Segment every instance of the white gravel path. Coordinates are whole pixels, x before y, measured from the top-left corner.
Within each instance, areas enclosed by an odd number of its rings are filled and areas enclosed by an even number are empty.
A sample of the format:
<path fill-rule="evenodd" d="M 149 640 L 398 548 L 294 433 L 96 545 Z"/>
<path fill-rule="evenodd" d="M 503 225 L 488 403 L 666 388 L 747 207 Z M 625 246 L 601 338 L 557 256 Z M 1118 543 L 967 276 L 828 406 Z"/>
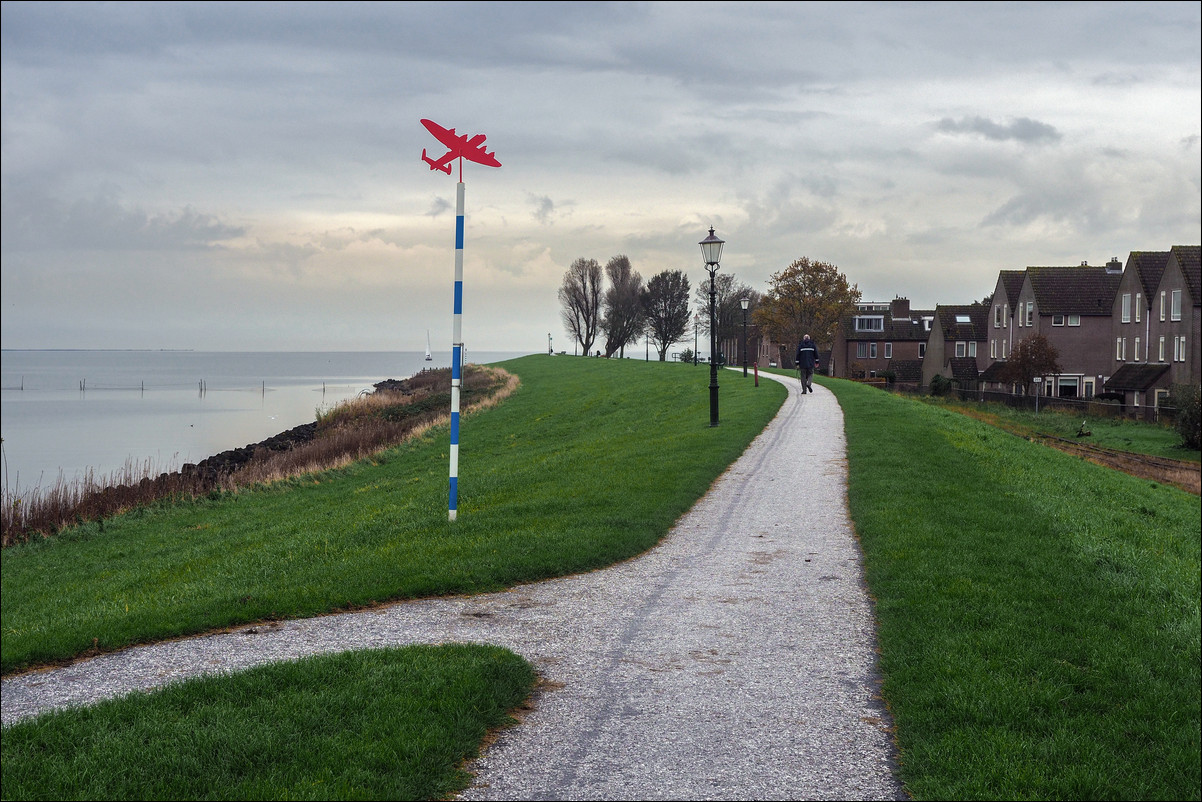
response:
<path fill-rule="evenodd" d="M 897 780 L 890 716 L 879 698 L 873 612 L 863 581 L 860 550 L 847 514 L 845 445 L 841 410 L 831 392 L 819 386 L 804 396 L 796 379 L 762 376 L 788 385 L 789 397 L 774 421 L 660 544 L 645 555 L 610 568 L 480 596 L 412 601 L 368 611 L 295 621 L 135 648 L 66 666 L 4 680 L 0 699 L 3 725 L 45 710 L 90 702 L 188 677 L 320 653 L 412 643 L 483 642 L 506 646 L 533 662 L 545 682 L 523 723 L 504 732 L 471 767 L 477 778 L 463 799 L 682 799 L 908 799 Z"/>

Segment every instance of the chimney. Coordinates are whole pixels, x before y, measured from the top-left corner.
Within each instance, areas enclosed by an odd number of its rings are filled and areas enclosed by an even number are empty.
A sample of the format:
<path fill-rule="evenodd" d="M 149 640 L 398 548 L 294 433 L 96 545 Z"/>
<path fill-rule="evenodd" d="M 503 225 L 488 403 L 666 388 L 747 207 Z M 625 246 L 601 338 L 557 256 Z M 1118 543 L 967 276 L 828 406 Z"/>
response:
<path fill-rule="evenodd" d="M 909 319 L 910 315 L 910 303 L 908 298 L 896 297 L 891 303 L 891 317 L 894 319 Z"/>
<path fill-rule="evenodd" d="M 1115 255 L 1106 265 L 1107 274 L 1117 274 L 1122 273 L 1123 269 L 1122 264 Z"/>

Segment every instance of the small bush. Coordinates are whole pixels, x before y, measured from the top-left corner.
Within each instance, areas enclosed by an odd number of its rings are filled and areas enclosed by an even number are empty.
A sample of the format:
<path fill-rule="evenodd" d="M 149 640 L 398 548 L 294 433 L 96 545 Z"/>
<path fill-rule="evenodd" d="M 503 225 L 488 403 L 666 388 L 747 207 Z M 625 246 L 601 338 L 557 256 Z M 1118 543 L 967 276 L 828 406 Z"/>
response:
<path fill-rule="evenodd" d="M 950 395 L 955 388 L 954 382 L 946 377 L 936 374 L 932 379 L 929 386 L 930 395 L 940 397 Z"/>
<path fill-rule="evenodd" d="M 1182 438 L 1182 446 L 1191 449 L 1198 449 L 1202 443 L 1202 387 L 1195 385 L 1173 384 L 1170 389 L 1169 405 L 1175 407 L 1177 411 L 1173 426 Z"/>

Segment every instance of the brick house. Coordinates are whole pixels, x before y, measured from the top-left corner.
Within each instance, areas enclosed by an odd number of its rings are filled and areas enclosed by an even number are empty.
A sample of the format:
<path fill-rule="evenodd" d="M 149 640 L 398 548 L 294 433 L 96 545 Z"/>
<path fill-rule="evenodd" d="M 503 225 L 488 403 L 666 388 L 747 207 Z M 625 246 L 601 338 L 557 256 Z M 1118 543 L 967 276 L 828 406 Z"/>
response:
<path fill-rule="evenodd" d="M 962 390 L 976 389 L 980 372 L 991 364 L 986 352 L 987 336 L 987 324 L 991 308 L 978 304 L 966 305 L 937 305 L 928 339 L 922 370 L 922 385 L 928 387 L 936 374 L 955 380 Z"/>
<path fill-rule="evenodd" d="M 992 306 L 988 325 L 989 356 L 990 362 L 1004 361 L 1013 349 L 1017 304 L 1025 278 L 1025 270 L 1001 270 L 992 295 Z"/>
<path fill-rule="evenodd" d="M 1201 377 L 1199 339 L 1202 334 L 1202 303 L 1200 296 L 1200 246 L 1175 246 L 1166 252 L 1132 252 L 1112 306 L 1112 371 L 1104 386 L 1108 392 L 1121 394 L 1125 403 L 1134 407 L 1145 405 L 1159 406 L 1173 383 L 1198 384 Z"/>
<path fill-rule="evenodd" d="M 1096 267 L 1083 263 L 1077 267 L 1042 266 L 1028 267 L 1015 304 L 1011 348 L 1025 338 L 1037 334 L 1044 336 L 1057 351 L 1061 374 L 1046 379 L 1055 383 L 1041 392 L 1059 397 L 1091 398 L 1110 374 L 1114 361 L 1111 344 L 1112 311 L 1123 274 L 1123 264 L 1115 258 L 1104 267 Z"/>
<path fill-rule="evenodd" d="M 856 312 L 841 319 L 836 327 L 828 369 L 829 375 L 845 378 L 871 378 L 886 372 L 894 373 L 896 383 L 917 384 L 921 375 L 919 368 L 925 356 L 927 340 L 934 314 L 934 310 L 911 310 L 909 299 L 899 297 L 890 302 L 864 302 L 857 304 Z"/>

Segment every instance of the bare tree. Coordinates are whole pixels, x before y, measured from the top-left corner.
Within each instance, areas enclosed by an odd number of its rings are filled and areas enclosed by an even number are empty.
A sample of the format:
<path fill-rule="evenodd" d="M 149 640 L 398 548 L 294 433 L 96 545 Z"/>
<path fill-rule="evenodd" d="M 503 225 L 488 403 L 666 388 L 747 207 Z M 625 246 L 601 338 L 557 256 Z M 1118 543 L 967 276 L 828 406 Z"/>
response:
<path fill-rule="evenodd" d="M 642 276 L 633 269 L 629 259 L 624 254 L 612 257 L 605 267 L 605 273 L 609 281 L 609 288 L 604 292 L 602 328 L 605 338 L 605 357 L 612 357 L 616 352 L 622 358 L 626 345 L 635 343 L 643 330 L 643 314 L 640 299 L 643 288 Z"/>
<path fill-rule="evenodd" d="M 660 361 L 666 361 L 666 352 L 671 345 L 684 339 L 690 323 L 689 303 L 690 285 L 687 277 L 681 270 L 666 270 L 652 277 L 641 295 L 647 335 L 655 344 Z"/>
<path fill-rule="evenodd" d="M 717 340 L 741 337 L 743 321 L 742 298 L 749 298 L 748 321 L 752 320 L 751 313 L 759 307 L 761 300 L 761 293 L 736 279 L 734 274 L 727 273 L 715 275 L 715 315 L 717 319 Z M 709 281 L 702 281 L 694 291 L 694 305 L 702 314 L 699 330 L 708 335 L 709 329 L 708 319 L 709 313 Z"/>
<path fill-rule="evenodd" d="M 584 355 L 588 355 L 597 336 L 600 320 L 600 309 L 602 278 L 602 268 L 596 260 L 577 258 L 565 273 L 558 295 L 562 306 L 561 315 L 567 331 L 581 345 Z"/>

